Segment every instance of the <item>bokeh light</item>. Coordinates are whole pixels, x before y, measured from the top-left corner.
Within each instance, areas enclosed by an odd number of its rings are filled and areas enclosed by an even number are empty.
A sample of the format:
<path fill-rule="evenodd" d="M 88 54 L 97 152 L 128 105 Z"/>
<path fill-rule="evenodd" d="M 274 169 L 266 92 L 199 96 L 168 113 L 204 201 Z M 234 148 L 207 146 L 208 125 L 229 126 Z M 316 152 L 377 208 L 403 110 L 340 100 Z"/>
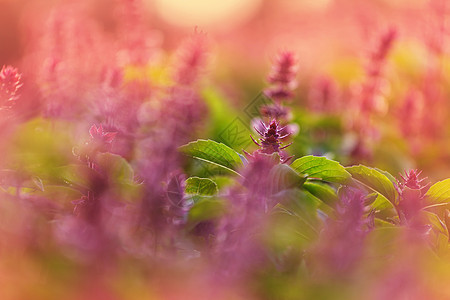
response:
<path fill-rule="evenodd" d="M 196 0 L 188 1 L 166 0 L 157 0 L 153 1 L 148 1 L 166 21 L 177 26 L 190 27 L 198 26 L 203 28 L 222 29 L 228 29 L 236 27 L 241 23 L 247 21 L 256 14 L 262 2 L 261 0 L 249 0 L 241 1 L 237 0 L 219 1 Z"/>

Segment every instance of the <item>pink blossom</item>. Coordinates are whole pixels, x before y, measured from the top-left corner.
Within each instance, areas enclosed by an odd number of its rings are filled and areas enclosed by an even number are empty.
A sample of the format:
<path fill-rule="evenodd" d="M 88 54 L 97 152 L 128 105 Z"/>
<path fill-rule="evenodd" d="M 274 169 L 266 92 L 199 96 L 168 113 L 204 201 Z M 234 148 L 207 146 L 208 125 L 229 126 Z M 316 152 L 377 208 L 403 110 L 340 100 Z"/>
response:
<path fill-rule="evenodd" d="M 15 67 L 9 66 L 3 66 L 0 72 L 0 98 L 1 106 L 6 107 L 10 107 L 19 97 L 17 93 L 19 89 L 22 85 L 21 80 L 21 75 Z"/>
<path fill-rule="evenodd" d="M 272 85 L 264 91 L 267 96 L 273 99 L 277 102 L 285 100 L 290 100 L 293 96 L 293 90 L 297 87 L 297 83 L 296 78 L 298 66 L 297 65 L 297 59 L 294 53 L 288 51 L 284 51 L 279 53 L 274 64 L 273 65 L 271 71 L 268 76 L 267 81 Z"/>
<path fill-rule="evenodd" d="M 175 66 L 173 77 L 176 82 L 183 85 L 191 85 L 199 79 L 207 63 L 208 53 L 208 41 L 206 35 L 202 33 L 195 33 L 191 38 L 184 42 L 178 50 L 176 55 Z"/>
<path fill-rule="evenodd" d="M 93 125 L 92 125 L 89 131 L 91 138 L 95 141 L 99 141 L 110 144 L 112 143 L 114 139 L 117 134 L 117 132 L 105 132 L 103 129 L 102 125 L 99 125 L 98 128 L 95 124 Z"/>

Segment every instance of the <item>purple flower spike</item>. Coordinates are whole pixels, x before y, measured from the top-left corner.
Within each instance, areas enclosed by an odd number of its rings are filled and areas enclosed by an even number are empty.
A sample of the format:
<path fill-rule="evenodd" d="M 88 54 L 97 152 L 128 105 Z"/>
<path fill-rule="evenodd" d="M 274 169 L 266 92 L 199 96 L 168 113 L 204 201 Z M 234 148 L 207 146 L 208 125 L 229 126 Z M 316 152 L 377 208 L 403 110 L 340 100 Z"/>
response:
<path fill-rule="evenodd" d="M 258 142 L 251 136 L 253 142 L 261 148 L 259 151 L 266 154 L 271 154 L 275 152 L 280 152 L 280 150 L 287 148 L 292 143 L 282 146 L 282 142 L 280 140 L 289 136 L 290 132 L 286 133 L 285 128 L 280 126 L 278 121 L 277 123 L 276 119 L 272 120 L 268 126 L 262 121 L 260 122 L 260 126 L 255 126 L 254 128 L 261 137 Z"/>
<path fill-rule="evenodd" d="M 293 91 L 297 85 L 296 77 L 297 73 L 297 59 L 294 53 L 287 51 L 279 53 L 277 58 L 267 79 L 271 86 L 265 90 L 265 94 L 273 99 L 277 102 L 285 100 L 291 100 L 293 95 Z"/>

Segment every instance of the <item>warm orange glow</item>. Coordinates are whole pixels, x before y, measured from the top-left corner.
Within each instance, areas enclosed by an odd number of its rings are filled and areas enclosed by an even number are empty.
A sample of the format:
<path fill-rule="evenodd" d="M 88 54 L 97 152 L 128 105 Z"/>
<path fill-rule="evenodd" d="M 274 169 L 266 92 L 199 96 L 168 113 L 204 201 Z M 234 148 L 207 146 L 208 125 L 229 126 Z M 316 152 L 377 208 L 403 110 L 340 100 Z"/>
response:
<path fill-rule="evenodd" d="M 221 1 L 199 0 L 179 1 L 181 0 L 154 0 L 154 4 L 158 12 L 166 21 L 179 26 L 187 27 L 198 26 L 212 28 L 229 28 L 234 26 L 251 17 L 256 12 L 262 1 L 260 0 L 233 0 Z"/>

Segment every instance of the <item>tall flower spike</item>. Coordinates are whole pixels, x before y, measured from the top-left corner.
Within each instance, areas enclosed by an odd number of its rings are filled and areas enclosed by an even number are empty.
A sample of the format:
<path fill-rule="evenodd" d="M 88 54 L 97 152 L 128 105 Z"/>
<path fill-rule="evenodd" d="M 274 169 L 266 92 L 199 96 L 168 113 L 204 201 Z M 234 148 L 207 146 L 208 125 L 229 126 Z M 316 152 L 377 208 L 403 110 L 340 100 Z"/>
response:
<path fill-rule="evenodd" d="M 336 113 L 340 111 L 341 107 L 339 91 L 339 88 L 336 82 L 332 77 L 327 76 L 323 76 L 318 78 L 312 83 L 312 87 L 309 92 L 308 99 L 308 103 L 311 110 L 319 112 Z"/>
<path fill-rule="evenodd" d="M 384 99 L 382 93 L 384 83 L 383 80 L 383 70 L 389 53 L 392 49 L 397 36 L 397 32 L 394 28 L 390 28 L 380 36 L 376 48 L 372 51 L 367 69 L 367 77 L 366 81 L 361 88 L 360 94 L 361 102 L 361 109 L 363 113 L 370 114 L 374 112 L 384 112 L 387 108 L 387 104 Z"/>
<path fill-rule="evenodd" d="M 372 53 L 372 57 L 373 61 L 377 62 L 384 61 L 386 58 L 389 52 L 392 48 L 393 44 L 397 37 L 397 30 L 394 28 L 389 28 L 388 30 L 383 33 L 380 37 L 378 44 L 378 46 Z"/>
<path fill-rule="evenodd" d="M 208 41 L 206 35 L 201 32 L 196 32 L 191 38 L 184 42 L 177 52 L 176 63 L 173 77 L 176 82 L 183 85 L 192 85 L 199 79 L 204 68 L 207 64 L 208 56 Z"/>
<path fill-rule="evenodd" d="M 267 79 L 271 86 L 264 91 L 267 96 L 273 99 L 278 102 L 291 99 L 293 95 L 292 92 L 297 86 L 296 76 L 298 67 L 297 66 L 297 59 L 294 53 L 287 51 L 279 53 L 275 63 L 274 63 Z"/>
<path fill-rule="evenodd" d="M 0 101 L 1 101 L 0 105 L 3 107 L 9 107 L 18 99 L 17 90 L 22 86 L 21 79 L 21 74 L 19 74 L 17 69 L 11 66 L 3 66 L 0 72 Z"/>

